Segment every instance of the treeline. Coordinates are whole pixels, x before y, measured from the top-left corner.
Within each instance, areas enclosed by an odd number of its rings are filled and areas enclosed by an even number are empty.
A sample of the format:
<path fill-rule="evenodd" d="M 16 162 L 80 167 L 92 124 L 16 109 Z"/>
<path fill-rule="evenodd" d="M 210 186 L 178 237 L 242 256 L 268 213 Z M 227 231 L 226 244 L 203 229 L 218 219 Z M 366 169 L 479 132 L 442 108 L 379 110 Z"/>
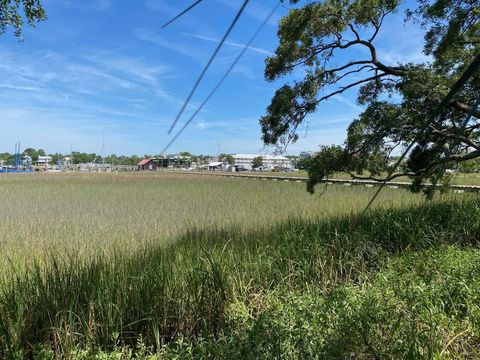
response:
<path fill-rule="evenodd" d="M 50 156 L 52 159 L 51 164 L 56 164 L 63 159 L 68 159 L 68 162 L 75 164 L 88 163 L 99 163 L 103 162 L 115 165 L 137 165 L 139 161 L 145 158 L 179 157 L 187 158 L 192 162 L 203 164 L 213 160 L 216 157 L 209 155 L 195 155 L 188 152 L 180 152 L 176 154 L 163 155 L 159 154 L 144 154 L 143 156 L 133 155 L 129 156 L 112 154 L 107 156 L 103 159 L 102 155 L 94 153 L 89 153 L 74 151 L 71 153 L 66 154 L 56 153 L 48 153 L 42 149 L 26 148 L 20 154 L 20 160 L 24 159 L 28 156 L 33 164 L 38 160 L 39 156 Z M 3 160 L 8 165 L 15 165 L 15 154 L 6 152 L 0 154 L 0 160 Z M 220 154 L 219 159 L 228 163 L 233 164 L 233 159 L 232 155 L 226 154 Z"/>
<path fill-rule="evenodd" d="M 20 154 L 20 161 L 28 157 L 30 158 L 32 163 L 36 162 L 40 156 L 50 156 L 52 159 L 51 163 L 55 164 L 64 159 L 68 159 L 69 162 L 74 164 L 98 162 L 103 162 L 104 158 L 100 155 L 95 153 L 73 152 L 68 154 L 54 153 L 46 153 L 46 151 L 42 149 L 27 148 L 22 152 Z M 143 158 L 136 155 L 128 156 L 111 154 L 105 157 L 105 163 L 108 163 L 122 165 L 135 165 Z M 7 152 L 0 153 L 0 159 L 10 165 L 15 165 L 15 154 Z M 146 157 L 150 157 L 149 155 L 145 155 Z"/>
<path fill-rule="evenodd" d="M 234 164 L 234 159 L 232 155 L 223 153 L 216 156 L 199 154 L 201 155 L 196 155 L 186 151 L 175 154 L 162 155 L 160 154 L 144 154 L 143 156 L 133 155 L 129 156 L 112 154 L 107 156 L 103 159 L 102 155 L 94 153 L 89 153 L 74 151 L 68 154 L 54 153 L 48 153 L 43 149 L 26 148 L 20 154 L 20 161 L 28 156 L 33 164 L 38 160 L 39 156 L 50 156 L 52 159 L 51 164 L 56 164 L 63 159 L 68 158 L 68 162 L 73 164 L 90 163 L 100 163 L 104 162 L 109 164 L 118 165 L 137 165 L 139 161 L 145 158 L 179 157 L 186 158 L 190 161 L 199 164 L 204 164 L 218 159 L 218 160 L 228 164 Z M 306 162 L 308 157 L 288 155 L 287 158 L 289 158 L 293 165 L 302 168 L 306 168 Z M 3 160 L 8 165 L 15 165 L 15 154 L 5 152 L 0 154 L 0 160 Z"/>

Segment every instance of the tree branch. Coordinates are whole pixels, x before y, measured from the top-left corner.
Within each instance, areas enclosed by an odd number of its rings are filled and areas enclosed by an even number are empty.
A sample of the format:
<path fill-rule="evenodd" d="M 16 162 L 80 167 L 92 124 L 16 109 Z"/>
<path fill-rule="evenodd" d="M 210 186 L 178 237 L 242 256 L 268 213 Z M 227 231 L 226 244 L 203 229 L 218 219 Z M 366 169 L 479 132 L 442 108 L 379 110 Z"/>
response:
<path fill-rule="evenodd" d="M 350 84 L 346 86 L 342 87 L 338 90 L 322 97 L 316 102 L 318 103 L 325 100 L 326 100 L 331 97 L 342 93 L 347 90 L 360 84 L 381 78 L 381 77 L 389 75 L 390 74 L 381 73 L 383 74 L 376 75 Z"/>
<path fill-rule="evenodd" d="M 451 100 L 449 104 L 450 106 L 456 110 L 463 112 L 467 114 L 471 112 L 473 108 L 457 100 Z M 476 109 L 473 113 L 473 116 L 477 118 L 480 118 L 480 109 Z"/>
<path fill-rule="evenodd" d="M 371 65 L 365 65 L 361 67 L 354 70 L 351 70 L 343 74 L 336 79 L 337 82 L 349 75 L 355 73 L 361 72 L 363 70 L 367 68 L 369 68 L 372 70 L 374 70 L 374 67 Z"/>
<path fill-rule="evenodd" d="M 400 67 L 391 67 L 384 64 L 378 60 L 376 50 L 372 43 L 369 41 L 361 40 L 356 43 L 361 44 L 367 47 L 370 51 L 372 59 L 372 61 L 379 69 L 380 70 L 391 75 L 399 76 L 404 77 L 406 72 L 404 68 Z"/>
<path fill-rule="evenodd" d="M 448 132 L 444 132 L 434 128 L 432 128 L 432 132 L 433 132 L 438 135 L 449 139 L 457 140 L 465 144 L 478 150 L 480 150 L 480 144 L 479 144 L 468 137 L 466 137 L 460 134 L 456 134 Z"/>
<path fill-rule="evenodd" d="M 353 179 L 360 180 L 369 180 L 379 182 L 387 182 L 391 181 L 396 178 L 404 176 L 414 177 L 419 176 L 425 173 L 432 168 L 438 165 L 442 165 L 446 163 L 452 162 L 458 163 L 461 162 L 474 159 L 480 157 L 480 150 L 476 150 L 469 153 L 462 155 L 453 155 L 448 158 L 446 162 L 445 159 L 440 159 L 429 164 L 428 167 L 421 169 L 416 172 L 402 172 L 393 174 L 386 178 L 381 178 L 370 176 L 360 176 L 356 174 L 349 172 L 348 173 Z"/>
<path fill-rule="evenodd" d="M 356 30 L 353 25 L 349 23 L 348 25 L 353 33 L 355 34 L 357 40 L 361 40 L 360 39 L 359 33 Z"/>
<path fill-rule="evenodd" d="M 358 180 L 369 180 L 378 182 L 382 182 L 387 181 L 387 182 L 391 181 L 396 178 L 404 176 L 414 176 L 415 174 L 416 173 L 410 172 L 404 172 L 392 174 L 392 175 L 386 178 L 381 178 L 370 176 L 361 176 L 357 174 L 351 173 L 353 172 L 348 172 L 348 173 L 353 179 Z"/>
<path fill-rule="evenodd" d="M 373 64 L 371 60 L 360 60 L 358 61 L 353 61 L 339 67 L 330 69 L 323 71 L 326 73 L 332 73 L 344 70 L 352 66 L 359 65 L 369 64 Z"/>

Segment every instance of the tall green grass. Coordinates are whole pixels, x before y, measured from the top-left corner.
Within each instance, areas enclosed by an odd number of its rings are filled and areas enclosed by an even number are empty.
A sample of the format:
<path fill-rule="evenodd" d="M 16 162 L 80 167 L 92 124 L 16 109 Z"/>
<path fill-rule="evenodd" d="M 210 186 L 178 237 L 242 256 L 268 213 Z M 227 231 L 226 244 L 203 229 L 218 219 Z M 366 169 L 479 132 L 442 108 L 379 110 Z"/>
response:
<path fill-rule="evenodd" d="M 305 192 L 305 184 L 297 183 L 273 182 L 250 179 L 230 179 L 189 175 L 133 173 L 119 174 L 5 174 L 0 177 L 0 242 L 4 256 L 0 260 L 0 274 L 10 271 L 10 263 L 5 259 L 9 257 L 18 268 L 26 259 L 42 261 L 45 253 L 74 251 L 77 257 L 87 259 L 101 252 L 107 255 L 120 251 L 130 253 L 153 244 L 166 244 L 180 236 L 188 229 L 219 228 L 234 226 L 240 231 L 267 228 L 295 216 L 304 219 L 318 219 L 355 212 L 364 207 L 373 193 L 373 189 L 330 186 L 325 194 L 312 196 Z M 377 207 L 393 207 L 424 202 L 422 197 L 413 195 L 405 191 L 388 189 L 381 195 Z"/>
<path fill-rule="evenodd" d="M 266 358 L 284 355 L 301 358 L 310 351 L 329 356 L 347 357 L 348 352 L 355 351 L 366 358 L 374 356 L 370 346 L 387 353 L 391 338 L 373 329 L 364 329 L 366 340 L 356 332 L 354 347 L 329 347 L 324 345 L 334 337 L 351 336 L 358 315 L 374 316 L 375 308 L 362 308 L 362 294 L 372 295 L 380 305 L 385 284 L 402 279 L 402 272 L 394 276 L 395 259 L 411 253 L 422 252 L 414 267 L 427 269 L 416 280 L 399 287 L 405 296 L 428 276 L 428 252 L 449 245 L 460 251 L 477 248 L 480 237 L 480 202 L 475 199 L 441 201 L 419 206 L 421 199 L 402 191 L 386 191 L 377 209 L 359 220 L 357 212 L 371 194 L 370 189 L 333 188 L 322 197 L 312 199 L 303 197 L 303 189 L 289 183 L 265 183 L 251 180 L 201 179 L 180 177 L 110 178 L 72 178 L 80 189 L 60 181 L 56 188 L 63 186 L 81 203 L 90 190 L 98 196 L 97 186 L 109 194 L 101 199 L 108 204 L 89 201 L 91 210 L 104 209 L 108 214 L 94 211 L 94 215 L 75 213 L 81 218 L 109 219 L 107 226 L 120 226 L 128 240 L 107 237 L 87 239 L 97 225 L 75 238 L 75 243 L 86 242 L 90 247 L 107 246 L 103 251 L 78 251 L 78 247 L 57 243 L 52 247 L 42 247 L 31 260 L 16 254 L 9 263 L 11 271 L 0 280 L 0 354 L 5 357 L 26 356 L 35 352 L 38 345 L 69 358 L 80 349 L 111 351 L 135 346 L 140 343 L 167 357 L 198 352 L 198 356 L 239 355 L 242 349 L 255 349 Z M 444 311 L 459 325 L 451 329 L 443 320 L 430 319 L 433 328 L 425 327 L 409 334 L 414 338 L 400 337 L 395 354 L 408 354 L 410 345 L 416 347 L 411 357 L 438 354 L 442 351 L 426 353 L 433 338 L 439 344 L 447 346 L 450 330 L 464 330 L 462 322 L 466 315 L 475 319 L 465 325 L 479 324 L 468 306 L 465 311 L 451 314 L 435 304 L 431 309 Z M 145 216 L 150 220 L 140 223 L 149 229 L 159 214 L 176 218 L 169 225 L 180 223 L 179 204 L 188 208 L 182 210 L 199 223 L 186 222 L 191 226 L 149 236 L 149 230 L 128 231 L 128 224 Z M 283 325 L 295 320 L 317 324 L 310 314 L 330 319 L 333 313 L 342 319 L 324 323 L 326 334 L 283 329 Z M 138 200 L 136 210 L 141 216 L 115 218 L 120 214 L 131 214 L 132 210 L 112 210 L 116 195 Z M 71 231 L 86 225 L 77 219 L 70 223 L 64 217 L 65 233 L 51 232 L 66 242 Z M 402 311 L 393 302 L 391 307 L 379 307 L 382 316 L 364 324 L 371 326 L 389 314 L 399 317 Z M 289 338 L 289 333 L 294 338 L 303 334 L 320 339 L 323 345 L 298 343 Z M 419 293 L 411 297 L 409 305 L 430 299 L 432 295 Z M 458 275 L 452 287 L 444 290 L 451 297 L 451 292 L 460 291 L 462 274 Z M 286 338 L 281 340 L 269 331 L 276 323 Z M 174 190 L 177 197 L 161 205 L 152 200 L 170 196 Z M 38 184 L 51 190 L 52 179 L 37 178 Z M 292 308 L 293 318 L 281 320 L 280 312 Z M 48 211 L 56 212 L 56 206 L 72 207 L 58 199 Z M 411 322 L 398 324 L 407 336 Z M 468 286 L 478 286 L 471 276 L 465 280 Z M 342 291 L 347 291 L 344 302 L 336 302 Z M 249 339 L 238 335 L 243 330 L 254 337 Z M 480 276 L 476 266 L 467 271 Z M 136 244 L 130 244 L 136 235 L 142 239 Z M 318 301 L 326 304 L 313 312 Z M 265 328 L 250 332 L 259 323 Z M 212 198 L 203 212 L 207 195 Z M 243 309 L 239 316 L 231 307 Z M 13 194 L 16 185 L 7 183 Z M 143 186 L 132 190 L 131 183 Z M 289 304 L 298 300 L 300 308 Z M 392 295 L 387 291 L 384 295 L 387 300 Z M 457 306 L 456 299 L 449 302 Z"/>

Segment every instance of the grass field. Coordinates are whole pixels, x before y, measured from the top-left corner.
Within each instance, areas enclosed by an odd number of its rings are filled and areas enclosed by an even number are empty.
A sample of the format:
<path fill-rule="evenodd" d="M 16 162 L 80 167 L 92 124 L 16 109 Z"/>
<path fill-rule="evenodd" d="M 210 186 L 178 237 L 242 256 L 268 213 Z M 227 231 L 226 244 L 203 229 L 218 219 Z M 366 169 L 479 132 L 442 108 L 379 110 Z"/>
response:
<path fill-rule="evenodd" d="M 480 186 L 480 174 L 474 173 L 453 173 L 448 175 L 450 178 L 450 183 L 453 185 L 469 185 Z M 242 172 L 239 174 L 256 175 L 268 175 L 277 176 L 300 177 L 308 177 L 307 171 L 301 170 L 300 171 L 288 172 Z M 335 173 L 331 178 L 338 179 L 353 179 L 348 173 Z M 397 177 L 394 181 L 403 182 L 411 182 L 411 179 L 406 176 L 401 177 Z M 386 173 L 382 175 L 385 177 L 387 175 Z M 364 177 L 368 174 L 363 174 Z"/>
<path fill-rule="evenodd" d="M 357 216 L 376 190 L 368 188 L 333 186 L 312 196 L 306 193 L 304 184 L 175 174 L 106 174 L 29 174 L 0 176 L 0 229 L 3 255 L 0 259 L 0 356 L 7 358 L 136 358 L 151 356 L 169 358 L 443 358 L 480 356 L 480 255 L 478 248 L 480 229 L 480 204 L 475 195 L 441 195 L 429 202 L 404 190 L 385 189 L 371 212 L 361 219 Z"/>
<path fill-rule="evenodd" d="M 15 258 L 26 255 L 30 258 L 39 252 L 41 258 L 45 252 L 74 249 L 77 254 L 105 252 L 110 254 L 114 249 L 130 252 L 149 244 L 163 244 L 192 229 L 236 227 L 245 230 L 266 228 L 291 218 L 317 219 L 357 212 L 365 205 L 375 190 L 332 187 L 322 195 L 312 196 L 305 192 L 305 184 L 274 183 L 248 179 L 222 179 L 188 175 L 127 173 L 123 174 L 98 173 L 94 174 L 35 174 L 9 175 L 0 177 L 0 186 L 2 193 L 0 209 L 2 243 L 8 257 Z M 398 206 L 423 202 L 422 198 L 403 191 L 386 190 L 377 206 Z"/>

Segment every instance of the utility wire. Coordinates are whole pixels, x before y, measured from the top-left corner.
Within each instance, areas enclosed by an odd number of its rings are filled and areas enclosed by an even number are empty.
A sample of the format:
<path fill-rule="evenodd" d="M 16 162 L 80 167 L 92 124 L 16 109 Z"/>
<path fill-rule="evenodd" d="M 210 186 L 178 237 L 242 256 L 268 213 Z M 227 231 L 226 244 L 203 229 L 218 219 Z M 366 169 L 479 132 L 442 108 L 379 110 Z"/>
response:
<path fill-rule="evenodd" d="M 469 79 L 480 67 L 480 53 L 472 62 L 453 86 L 445 97 L 432 114 L 423 129 L 417 133 L 412 142 L 406 149 L 391 169 L 386 177 L 383 181 L 378 189 L 363 211 L 360 216 L 361 217 L 368 211 L 376 199 L 387 183 L 388 180 L 398 168 L 401 163 L 409 152 L 417 142 L 422 134 L 426 131 L 433 121 L 440 115 L 443 110 L 449 103 L 457 92 L 462 88 Z"/>
<path fill-rule="evenodd" d="M 244 0 L 243 4 L 237 13 L 234 19 L 215 50 L 196 82 L 194 86 L 177 116 L 173 122 L 168 132 L 169 136 L 170 135 L 176 124 L 186 108 L 195 92 L 208 69 L 221 48 L 226 40 L 228 36 L 238 21 L 244 10 L 249 1 L 250 0 Z"/>
<path fill-rule="evenodd" d="M 201 2 L 204 0 L 198 0 L 192 4 L 180 13 L 170 20 L 161 26 L 162 29 L 166 27 L 172 23 L 185 14 Z"/>
<path fill-rule="evenodd" d="M 263 28 L 273 15 L 280 5 L 280 1 L 272 10 L 249 40 L 242 50 L 230 66 L 226 72 L 209 94 L 198 108 L 177 133 L 164 148 L 160 154 L 164 154 L 194 119 L 220 87 L 229 75 L 246 51 Z"/>

